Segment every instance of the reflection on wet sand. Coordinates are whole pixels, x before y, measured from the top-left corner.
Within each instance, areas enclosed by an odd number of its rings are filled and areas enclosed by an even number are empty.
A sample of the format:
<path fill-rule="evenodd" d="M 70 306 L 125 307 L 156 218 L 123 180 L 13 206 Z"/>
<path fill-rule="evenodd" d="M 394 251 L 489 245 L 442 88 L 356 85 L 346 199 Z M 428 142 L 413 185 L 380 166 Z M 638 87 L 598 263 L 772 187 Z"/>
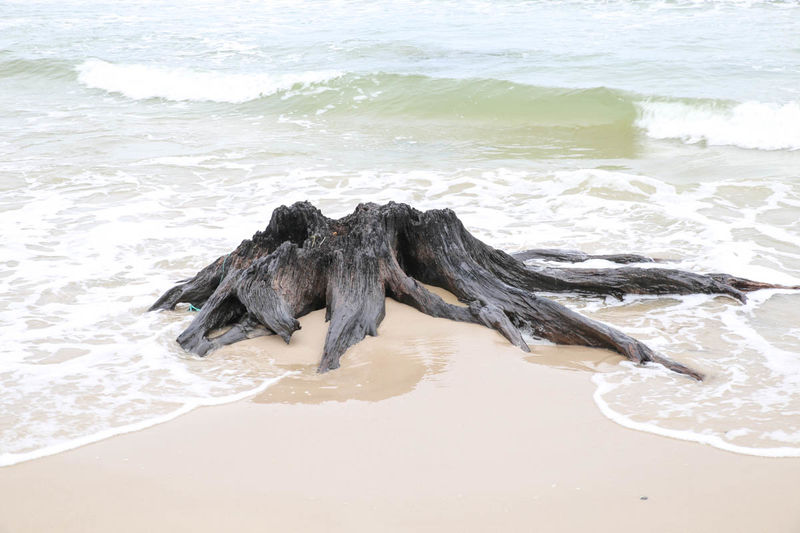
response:
<path fill-rule="evenodd" d="M 296 332 L 288 346 L 277 336 L 250 339 L 222 349 L 217 355 L 260 358 L 268 357 L 272 364 L 283 371 L 294 372 L 253 399 L 256 403 L 293 403 L 315 404 L 330 401 L 379 401 L 411 392 L 422 380 L 436 380 L 446 383 L 445 375 L 453 360 L 467 352 L 480 352 L 479 357 L 495 357 L 506 354 L 537 364 L 572 370 L 603 371 L 613 368 L 621 358 L 606 350 L 584 348 L 534 345 L 531 354 L 525 354 L 509 344 L 497 332 L 472 324 L 465 324 L 429 317 L 407 306 L 386 298 L 386 317 L 379 329 L 377 337 L 368 337 L 350 349 L 341 360 L 341 367 L 335 371 L 318 375 L 317 370 L 327 329 L 323 309 L 300 318 L 302 329 Z M 459 304 L 453 295 L 436 287 L 427 287 L 451 303 Z M 474 343 L 475 335 L 485 338 L 487 342 Z"/>
<path fill-rule="evenodd" d="M 537 345 L 532 347 L 532 353 L 523 357 L 526 361 L 536 364 L 567 370 L 602 372 L 608 372 L 616 369 L 619 362 L 625 359 L 609 350 L 572 346 L 567 347 L 563 346 Z"/>
<path fill-rule="evenodd" d="M 379 337 L 369 337 L 350 349 L 342 359 L 340 369 L 322 374 L 316 373 L 327 327 L 324 321 L 324 311 L 317 311 L 302 320 L 303 329 L 297 333 L 288 349 L 274 350 L 274 365 L 297 372 L 283 379 L 253 400 L 258 403 L 315 403 L 352 400 L 377 401 L 404 394 L 413 390 L 419 382 L 443 372 L 451 355 L 456 352 L 456 345 L 450 335 L 439 337 L 430 332 L 415 327 L 413 331 L 405 331 L 407 322 L 404 315 L 418 312 L 387 298 L 387 317 L 379 331 Z M 283 344 L 278 338 L 272 336 L 270 344 Z M 433 328 L 440 328 L 440 320 L 431 318 L 434 323 Z M 414 325 L 427 321 L 424 317 L 413 321 Z"/>

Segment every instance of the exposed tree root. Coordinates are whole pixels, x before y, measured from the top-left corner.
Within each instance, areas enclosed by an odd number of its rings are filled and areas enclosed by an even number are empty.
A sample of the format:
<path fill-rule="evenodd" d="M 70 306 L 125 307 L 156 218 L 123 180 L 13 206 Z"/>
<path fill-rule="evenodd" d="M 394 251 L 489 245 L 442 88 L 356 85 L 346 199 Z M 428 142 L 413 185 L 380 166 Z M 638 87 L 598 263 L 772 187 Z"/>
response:
<path fill-rule="evenodd" d="M 432 316 L 483 325 L 496 330 L 523 351 L 530 351 L 520 332 L 527 329 L 537 336 L 559 344 L 579 345 L 611 349 L 637 363 L 655 362 L 700 381 L 702 373 L 657 354 L 641 342 L 613 328 L 579 314 L 535 292 L 564 292 L 603 295 L 708 293 L 727 295 L 745 302 L 744 292 L 777 286 L 719 274 L 704 275 L 660 268 L 585 269 L 527 265 L 521 261 L 529 258 L 576 262 L 596 257 L 622 263 L 654 261 L 638 255 L 591 256 L 575 251 L 533 250 L 511 256 L 474 239 L 451 210 L 418 211 L 404 204 L 360 204 L 353 213 L 337 221 L 326 217 L 307 201 L 276 209 L 267 228 L 161 296 L 149 310 L 172 309 L 182 301 L 201 309 L 177 342 L 188 351 L 202 356 L 221 346 L 258 335 L 277 334 L 287 342 L 300 326 L 297 318 L 323 307 L 330 323 L 318 371 L 323 372 L 337 368 L 345 351 L 368 335 L 374 336 L 385 314 L 384 302 L 386 295 Z M 455 294 L 466 306 L 450 305 L 420 284 L 437 285 Z M 208 338 L 211 331 L 224 326 L 234 326 L 222 336 Z"/>

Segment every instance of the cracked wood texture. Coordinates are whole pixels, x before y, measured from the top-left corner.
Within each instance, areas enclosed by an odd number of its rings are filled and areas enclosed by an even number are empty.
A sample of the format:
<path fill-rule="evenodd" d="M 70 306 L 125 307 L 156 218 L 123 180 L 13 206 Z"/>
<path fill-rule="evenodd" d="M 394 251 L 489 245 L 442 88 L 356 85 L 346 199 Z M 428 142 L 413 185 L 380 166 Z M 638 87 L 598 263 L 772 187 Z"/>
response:
<path fill-rule="evenodd" d="M 317 309 L 326 308 L 326 320 L 330 322 L 318 371 L 324 372 L 337 368 L 345 351 L 368 335 L 374 336 L 385 315 L 385 297 L 390 297 L 432 316 L 492 327 L 523 351 L 530 351 L 521 334 L 523 330 L 558 344 L 578 345 L 610 349 L 637 363 L 655 362 L 700 381 L 702 373 L 658 354 L 639 341 L 614 328 L 581 315 L 536 292 L 563 292 L 596 295 L 708 293 L 726 295 L 745 302 L 745 292 L 775 286 L 722 274 L 706 275 L 660 268 L 634 268 L 586 269 L 524 264 L 528 258 L 572 263 L 598 258 L 621 263 L 654 262 L 649 258 L 632 254 L 592 256 L 576 251 L 532 250 L 512 256 L 488 246 L 471 235 L 450 209 L 422 212 L 402 203 L 360 204 L 352 214 L 337 220 L 328 218 L 307 201 L 275 209 L 268 226 L 188 279 L 165 292 L 149 310 L 170 310 L 183 301 L 201 309 L 177 341 L 185 350 L 203 356 L 224 345 L 261 335 L 280 335 L 288 344 L 294 331 L 300 328 L 297 318 Z M 440 286 L 456 295 L 465 306 L 448 304 L 421 284 Z M 217 337 L 208 336 L 213 330 L 229 326 L 229 330 Z"/>

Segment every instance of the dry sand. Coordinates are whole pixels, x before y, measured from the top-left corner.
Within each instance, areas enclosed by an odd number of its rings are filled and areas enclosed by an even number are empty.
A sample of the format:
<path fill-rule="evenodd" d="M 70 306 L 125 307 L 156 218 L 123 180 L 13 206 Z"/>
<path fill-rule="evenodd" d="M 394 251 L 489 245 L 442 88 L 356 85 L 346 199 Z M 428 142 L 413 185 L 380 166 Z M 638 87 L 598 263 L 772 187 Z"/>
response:
<path fill-rule="evenodd" d="M 196 411 L 163 425 L 0 470 L 0 532 L 43 532 L 396 531 L 741 532 L 800 533 L 800 459 L 770 459 L 738 455 L 704 446 L 624 429 L 603 417 L 592 401 L 590 374 L 616 364 L 618 357 L 601 350 L 536 346 L 532 355 L 523 354 L 489 329 L 425 317 L 402 305 L 387 301 L 387 317 L 376 338 L 369 338 L 348 352 L 340 370 L 321 376 L 314 374 L 324 335 L 322 312 L 310 314 L 288 348 L 277 338 L 254 339 L 226 349 L 274 354 L 286 367 L 300 371 L 252 400 Z"/>

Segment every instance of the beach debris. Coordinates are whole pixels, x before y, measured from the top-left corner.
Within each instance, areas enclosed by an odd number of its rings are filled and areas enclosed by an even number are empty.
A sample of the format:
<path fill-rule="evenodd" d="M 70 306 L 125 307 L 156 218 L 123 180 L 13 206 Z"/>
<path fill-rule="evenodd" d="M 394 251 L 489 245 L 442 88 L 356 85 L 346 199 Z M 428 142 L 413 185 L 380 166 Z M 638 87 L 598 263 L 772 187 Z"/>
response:
<path fill-rule="evenodd" d="M 318 372 L 325 372 L 337 368 L 345 351 L 368 335 L 375 336 L 384 317 L 386 296 L 433 316 L 482 325 L 496 330 L 522 351 L 529 351 L 521 331 L 557 343 L 610 349 L 639 364 L 653 362 L 701 381 L 704 375 L 690 367 L 657 354 L 641 342 L 612 327 L 583 316 L 537 293 L 573 293 L 622 297 L 626 294 L 721 294 L 745 302 L 745 292 L 765 288 L 788 288 L 720 274 L 698 274 L 671 269 L 626 267 L 593 269 L 524 263 L 532 259 L 573 262 L 596 258 L 623 263 L 654 261 L 649 258 L 630 254 L 595 256 L 572 251 L 532 250 L 511 255 L 493 248 L 472 236 L 453 211 L 446 209 L 422 212 L 402 203 L 360 203 L 352 214 L 336 220 L 324 216 L 321 211 L 306 201 L 276 208 L 266 229 L 243 241 L 237 248 L 164 293 L 149 310 L 169 310 L 183 302 L 198 310 L 192 323 L 176 340 L 186 351 L 203 356 L 220 347 L 248 338 L 276 334 L 288 343 L 300 325 L 297 318 L 324 307 L 329 325 Z M 449 304 L 421 284 L 441 287 L 456 295 L 464 305 Z M 231 325 L 224 334 L 210 338 L 211 332 Z"/>

